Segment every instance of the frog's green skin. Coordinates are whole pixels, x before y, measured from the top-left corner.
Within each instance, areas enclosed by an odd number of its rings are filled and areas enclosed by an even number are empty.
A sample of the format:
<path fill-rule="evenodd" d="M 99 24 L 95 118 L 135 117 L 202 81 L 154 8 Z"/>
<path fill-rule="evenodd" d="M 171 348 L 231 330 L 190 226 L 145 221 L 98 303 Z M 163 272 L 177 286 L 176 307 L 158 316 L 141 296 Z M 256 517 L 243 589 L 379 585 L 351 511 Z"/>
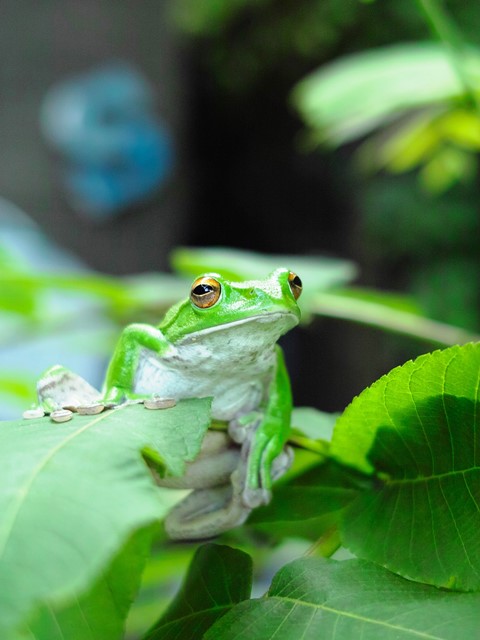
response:
<path fill-rule="evenodd" d="M 237 442 L 248 440 L 248 458 L 245 485 L 242 496 L 245 506 L 252 508 L 269 500 L 271 484 L 271 464 L 281 452 L 288 436 L 292 401 L 290 385 L 281 350 L 276 344 L 278 338 L 299 322 L 300 312 L 289 282 L 289 270 L 280 268 L 273 272 L 268 279 L 243 282 L 231 282 L 216 274 L 205 274 L 219 282 L 221 291 L 218 301 L 210 308 L 199 308 L 189 299 L 180 302 L 169 311 L 158 328 L 140 324 L 129 325 L 123 332 L 109 366 L 103 392 L 104 402 L 112 404 L 147 396 L 153 393 L 170 398 L 213 397 L 212 418 L 229 422 L 229 435 Z"/>

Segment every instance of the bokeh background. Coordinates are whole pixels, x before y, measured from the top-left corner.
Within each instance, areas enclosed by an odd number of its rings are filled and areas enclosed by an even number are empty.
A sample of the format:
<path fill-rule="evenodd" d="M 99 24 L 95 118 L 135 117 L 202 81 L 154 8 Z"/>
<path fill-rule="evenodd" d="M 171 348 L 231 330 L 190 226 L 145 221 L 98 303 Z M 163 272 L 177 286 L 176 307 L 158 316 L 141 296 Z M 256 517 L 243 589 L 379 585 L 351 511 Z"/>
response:
<path fill-rule="evenodd" d="M 357 265 L 356 287 L 365 287 L 392 311 L 396 305 L 380 292 L 397 293 L 397 307 L 416 309 L 414 314 L 466 330 L 465 336 L 475 336 L 479 326 L 479 276 L 478 153 L 480 146 L 480 59 L 479 55 L 480 11 L 475 0 L 450 0 L 444 3 L 398 0 L 363 3 L 356 0 L 255 0 L 31 1 L 3 0 L 0 10 L 0 254 L 0 388 L 4 418 L 13 417 L 31 402 L 35 379 L 46 366 L 60 361 L 98 385 L 120 327 L 130 320 L 156 321 L 166 305 L 189 291 L 182 281 L 150 274 L 170 272 L 170 255 L 177 246 L 228 247 L 264 253 L 337 258 Z M 296 402 L 331 411 L 341 411 L 354 395 L 392 367 L 443 342 L 434 331 L 418 340 L 318 314 L 286 342 Z"/>

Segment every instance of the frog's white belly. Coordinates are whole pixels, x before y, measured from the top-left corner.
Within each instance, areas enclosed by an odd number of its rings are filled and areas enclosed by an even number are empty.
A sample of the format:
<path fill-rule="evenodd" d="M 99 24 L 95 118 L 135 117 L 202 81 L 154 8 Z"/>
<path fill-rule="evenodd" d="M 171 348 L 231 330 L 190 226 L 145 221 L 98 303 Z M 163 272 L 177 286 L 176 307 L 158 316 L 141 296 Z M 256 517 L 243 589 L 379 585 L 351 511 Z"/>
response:
<path fill-rule="evenodd" d="M 230 420 L 248 411 L 256 409 L 265 397 L 276 366 L 275 342 L 280 332 L 279 327 L 270 322 L 264 322 L 264 331 L 253 335 L 246 325 L 237 326 L 220 331 L 210 330 L 183 340 L 169 353 L 161 357 L 151 351 L 144 350 L 139 360 L 135 378 L 134 392 L 142 394 L 159 394 L 165 397 L 179 399 L 191 397 L 213 397 L 212 417 L 221 420 Z"/>
<path fill-rule="evenodd" d="M 200 379 L 194 369 L 194 365 L 190 365 L 193 369 L 174 370 L 167 366 L 159 359 L 154 356 L 143 359 L 139 367 L 134 392 L 142 394 L 150 394 L 155 393 L 167 398 L 179 399 L 193 397 L 213 397 L 212 412 L 212 417 L 219 420 L 230 420 L 237 416 L 254 409 L 260 405 L 264 393 L 262 383 L 252 381 L 250 377 L 237 376 L 230 370 L 224 370 L 223 375 L 207 380 Z"/>

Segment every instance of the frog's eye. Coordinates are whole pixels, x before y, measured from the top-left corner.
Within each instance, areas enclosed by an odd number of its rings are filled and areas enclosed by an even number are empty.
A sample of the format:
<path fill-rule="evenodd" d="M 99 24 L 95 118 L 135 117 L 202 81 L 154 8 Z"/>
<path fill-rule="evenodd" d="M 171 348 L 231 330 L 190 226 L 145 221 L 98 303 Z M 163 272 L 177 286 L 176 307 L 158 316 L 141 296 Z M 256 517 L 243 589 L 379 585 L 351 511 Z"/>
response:
<path fill-rule="evenodd" d="M 302 292 L 303 286 L 300 277 L 293 272 L 289 272 L 288 279 L 289 285 L 293 295 L 295 299 L 299 298 Z"/>
<path fill-rule="evenodd" d="M 190 299 L 194 305 L 200 308 L 208 308 L 214 305 L 219 299 L 221 291 L 221 285 L 217 280 L 211 277 L 206 276 L 196 279 L 192 285 Z"/>

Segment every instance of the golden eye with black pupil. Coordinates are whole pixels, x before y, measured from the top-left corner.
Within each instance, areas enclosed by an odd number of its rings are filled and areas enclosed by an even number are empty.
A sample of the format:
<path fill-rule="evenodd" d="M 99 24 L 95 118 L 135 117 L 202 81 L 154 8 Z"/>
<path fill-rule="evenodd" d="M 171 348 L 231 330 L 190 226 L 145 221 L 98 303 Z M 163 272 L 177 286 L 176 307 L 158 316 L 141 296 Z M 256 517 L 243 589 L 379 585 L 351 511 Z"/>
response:
<path fill-rule="evenodd" d="M 217 280 L 211 277 L 205 276 L 195 280 L 191 288 L 190 299 L 195 306 L 202 309 L 212 307 L 219 299 L 221 291 L 221 285 Z"/>
<path fill-rule="evenodd" d="M 289 285 L 293 295 L 296 300 L 300 297 L 303 287 L 300 277 L 293 272 L 289 272 L 288 279 Z"/>

